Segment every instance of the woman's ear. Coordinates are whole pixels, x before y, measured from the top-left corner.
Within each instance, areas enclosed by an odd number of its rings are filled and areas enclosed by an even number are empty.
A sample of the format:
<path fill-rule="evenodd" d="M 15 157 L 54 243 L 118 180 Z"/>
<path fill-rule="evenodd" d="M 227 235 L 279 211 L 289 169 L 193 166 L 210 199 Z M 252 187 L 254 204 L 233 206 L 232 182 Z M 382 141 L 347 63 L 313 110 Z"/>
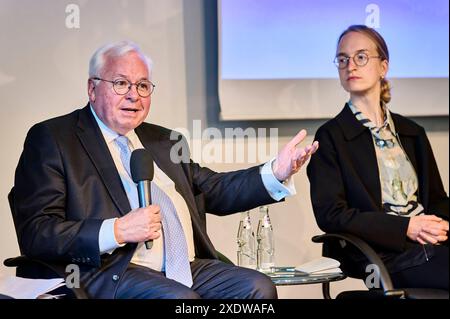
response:
<path fill-rule="evenodd" d="M 380 77 L 381 79 L 385 78 L 389 68 L 389 63 L 386 59 L 381 61 L 381 73 Z"/>

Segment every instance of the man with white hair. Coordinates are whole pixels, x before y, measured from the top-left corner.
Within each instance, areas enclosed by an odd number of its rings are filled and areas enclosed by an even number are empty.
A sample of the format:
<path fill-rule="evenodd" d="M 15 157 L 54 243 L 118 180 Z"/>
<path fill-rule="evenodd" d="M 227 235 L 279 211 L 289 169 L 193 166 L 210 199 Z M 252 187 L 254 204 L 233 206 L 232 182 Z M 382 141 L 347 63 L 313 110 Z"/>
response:
<path fill-rule="evenodd" d="M 217 253 L 206 232 L 206 213 L 225 215 L 275 202 L 295 192 L 291 178 L 318 147 L 317 142 L 302 149 L 296 147 L 306 136 L 304 129 L 282 149 L 276 158 L 262 166 L 226 173 L 216 173 L 189 160 L 179 163 L 170 158 L 171 149 L 178 141 L 171 140 L 172 130 L 143 122 L 149 111 L 154 84 L 151 79 L 151 60 L 132 42 L 124 41 L 100 47 L 91 58 L 88 85 L 89 103 L 83 108 L 66 115 L 36 124 L 29 131 L 16 172 L 13 192 L 14 218 L 21 250 L 27 256 L 51 263 L 63 273 L 66 265 L 74 263 L 80 266 L 82 286 L 91 298 L 277 298 L 276 290 L 270 279 L 262 273 L 222 262 L 217 259 Z M 130 152 L 143 147 L 151 153 L 155 164 L 155 174 L 151 189 L 152 205 L 140 209 L 136 185 L 130 177 L 129 166 Z M 183 149 L 182 158 L 189 158 L 187 147 Z M 153 240 L 153 246 L 148 250 L 144 242 Z"/>

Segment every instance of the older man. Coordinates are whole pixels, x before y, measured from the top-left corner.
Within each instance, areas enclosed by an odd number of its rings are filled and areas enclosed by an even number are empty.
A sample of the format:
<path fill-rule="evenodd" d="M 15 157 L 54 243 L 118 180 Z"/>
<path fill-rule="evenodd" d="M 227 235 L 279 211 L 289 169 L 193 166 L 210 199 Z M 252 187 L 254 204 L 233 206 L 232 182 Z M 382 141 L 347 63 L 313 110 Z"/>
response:
<path fill-rule="evenodd" d="M 302 131 L 284 147 L 275 160 L 249 169 L 226 173 L 216 173 L 191 161 L 176 163 L 170 157 L 170 151 L 176 142 L 170 139 L 171 130 L 144 122 L 149 110 L 154 86 L 151 80 L 151 62 L 134 43 L 125 41 L 104 46 L 97 50 L 91 58 L 88 85 L 89 104 L 83 108 L 66 115 L 37 124 L 30 129 L 16 172 L 14 192 L 14 217 L 21 251 L 28 256 L 50 262 L 61 269 L 74 262 L 80 266 L 82 285 L 92 298 L 277 298 L 276 290 L 269 278 L 257 271 L 234 266 L 220 261 L 206 231 L 206 212 L 221 215 L 242 211 L 277 201 L 295 192 L 290 178 L 318 148 L 317 142 L 302 149 L 295 146 L 305 138 L 306 132 Z M 136 186 L 130 177 L 129 164 L 131 150 L 144 148 L 151 152 L 155 162 L 155 177 L 152 183 L 152 205 L 139 209 Z M 143 243 L 153 239 L 153 246 L 148 250 Z"/>

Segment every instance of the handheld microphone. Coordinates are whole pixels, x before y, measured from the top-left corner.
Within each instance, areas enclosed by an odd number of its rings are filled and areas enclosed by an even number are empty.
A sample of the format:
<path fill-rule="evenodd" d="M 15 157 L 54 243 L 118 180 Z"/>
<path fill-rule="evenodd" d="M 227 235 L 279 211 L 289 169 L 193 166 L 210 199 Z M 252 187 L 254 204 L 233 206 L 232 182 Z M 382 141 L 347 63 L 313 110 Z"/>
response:
<path fill-rule="evenodd" d="M 132 152 L 130 160 L 130 171 L 132 179 L 137 185 L 139 204 L 141 208 L 151 205 L 151 182 L 153 178 L 154 174 L 154 167 L 152 155 L 151 156 L 150 152 L 144 149 L 137 149 Z M 153 240 L 149 240 L 145 242 L 146 249 L 151 249 L 153 244 Z"/>

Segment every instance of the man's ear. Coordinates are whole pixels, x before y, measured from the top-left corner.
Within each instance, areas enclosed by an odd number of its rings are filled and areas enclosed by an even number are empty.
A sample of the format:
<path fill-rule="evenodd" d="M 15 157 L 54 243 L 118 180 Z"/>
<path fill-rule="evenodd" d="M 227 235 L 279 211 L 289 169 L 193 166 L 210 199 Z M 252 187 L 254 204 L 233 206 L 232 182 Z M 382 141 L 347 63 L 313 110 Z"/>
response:
<path fill-rule="evenodd" d="M 88 94 L 90 102 L 95 102 L 95 82 L 91 79 L 89 79 L 88 82 Z"/>

